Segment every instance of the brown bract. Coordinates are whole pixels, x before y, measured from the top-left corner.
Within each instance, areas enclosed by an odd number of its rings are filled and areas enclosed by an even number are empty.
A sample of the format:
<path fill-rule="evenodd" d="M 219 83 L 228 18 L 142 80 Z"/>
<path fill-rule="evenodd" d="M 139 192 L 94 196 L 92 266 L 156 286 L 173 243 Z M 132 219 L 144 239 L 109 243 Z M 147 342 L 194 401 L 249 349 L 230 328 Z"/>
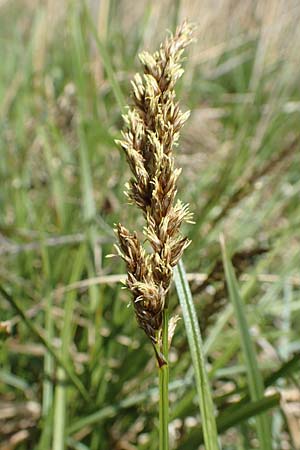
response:
<path fill-rule="evenodd" d="M 191 218 L 187 205 L 183 205 L 179 200 L 175 201 L 177 190 L 176 183 L 182 169 L 176 169 L 174 163 L 173 148 L 178 142 L 180 130 L 190 114 L 182 113 L 175 99 L 174 85 L 183 73 L 181 63 L 183 50 L 191 41 L 192 27 L 185 22 L 161 45 L 160 50 L 152 54 L 144 52 L 139 55 L 144 71 L 143 76 L 136 74 L 132 83 L 132 91 L 133 105 L 124 117 L 125 129 L 122 133 L 123 140 L 117 141 L 124 151 L 133 176 L 127 185 L 127 195 L 131 202 L 137 205 L 143 212 L 146 222 L 144 233 L 153 251 L 147 254 L 136 233 L 131 233 L 123 225 L 118 224 L 116 230 L 119 242 L 118 252 L 127 264 L 128 276 L 126 284 L 132 293 L 135 312 L 139 324 L 154 343 L 159 341 L 163 310 L 166 306 L 166 295 L 171 283 L 172 269 L 178 262 L 184 250 L 189 244 L 189 240 L 180 234 L 180 225 Z"/>

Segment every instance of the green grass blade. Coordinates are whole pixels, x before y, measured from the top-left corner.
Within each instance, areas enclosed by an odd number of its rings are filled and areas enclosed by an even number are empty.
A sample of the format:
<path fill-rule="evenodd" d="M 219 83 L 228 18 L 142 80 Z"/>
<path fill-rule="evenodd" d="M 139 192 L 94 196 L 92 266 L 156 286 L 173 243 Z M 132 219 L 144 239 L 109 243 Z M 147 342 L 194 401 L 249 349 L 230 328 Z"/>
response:
<path fill-rule="evenodd" d="M 51 344 L 41 333 L 31 320 L 27 318 L 25 313 L 19 303 L 0 285 L 0 291 L 2 295 L 12 306 L 16 311 L 26 325 L 29 329 L 37 338 L 54 358 L 59 365 L 64 369 L 70 380 L 73 384 L 78 390 L 82 396 L 87 402 L 91 400 L 88 393 L 80 380 L 70 367 L 61 357 Z"/>
<path fill-rule="evenodd" d="M 95 424 L 99 424 L 104 419 L 116 417 L 119 412 L 126 409 L 134 407 L 145 402 L 145 401 L 150 402 L 152 398 L 156 398 L 159 394 L 159 390 L 156 386 L 155 388 L 151 388 L 138 394 L 133 395 L 122 400 L 117 404 L 106 406 L 97 411 L 82 418 L 73 423 L 67 430 L 67 434 L 70 435 L 75 433 L 81 430 L 85 427 L 89 427 Z M 169 385 L 169 392 L 173 392 L 178 390 L 180 388 L 191 385 L 189 381 L 188 383 L 185 379 L 182 379 L 171 382 Z"/>
<path fill-rule="evenodd" d="M 53 450 L 65 450 L 65 434 L 67 418 L 67 413 L 69 402 L 68 387 L 66 383 L 66 374 L 62 367 L 58 367 L 57 374 L 57 378 L 58 382 L 55 389 L 55 398 L 53 444 Z M 61 332 L 61 348 L 60 350 L 62 359 L 67 365 L 70 359 L 70 352 L 69 350 L 72 343 L 73 335 L 75 331 L 72 323 L 76 297 L 76 292 L 70 292 L 65 296 L 64 307 L 64 315 L 63 326 Z M 86 247 L 84 243 L 79 249 L 75 258 L 70 281 L 71 283 L 79 280 L 83 270 L 86 257 Z"/>
<path fill-rule="evenodd" d="M 294 356 L 286 362 L 282 364 L 279 368 L 265 379 L 264 384 L 265 386 L 269 386 L 273 384 L 280 378 L 286 378 L 290 377 L 293 373 L 293 372 L 297 372 L 300 371 L 300 352 L 296 352 Z"/>
<path fill-rule="evenodd" d="M 259 401 L 243 403 L 243 399 L 235 404 L 232 412 L 230 406 L 225 413 L 222 413 L 217 419 L 217 429 L 220 434 L 225 432 L 229 429 L 236 426 L 246 420 L 254 416 L 264 413 L 272 408 L 277 407 L 280 403 L 280 393 L 275 393 L 275 394 L 261 398 Z M 203 444 L 203 434 L 201 429 L 195 428 L 190 434 L 179 450 L 187 450 Z M 260 449 L 264 450 L 264 448 Z"/>
<path fill-rule="evenodd" d="M 280 404 L 280 396 L 279 392 L 269 396 L 266 396 L 256 401 L 250 402 L 245 403 L 247 404 L 242 404 L 232 412 L 230 409 L 220 416 L 217 421 L 217 425 L 219 433 L 222 433 L 230 428 L 230 427 L 235 426 L 243 421 L 255 416 L 262 414 L 270 409 L 275 407 Z"/>
<path fill-rule="evenodd" d="M 266 377 L 264 379 L 264 387 L 274 386 L 280 378 L 290 379 L 291 381 L 295 381 L 293 376 L 294 372 L 298 372 L 300 369 L 300 353 L 298 352 L 288 361 L 284 363 L 275 371 Z M 237 389 L 218 398 L 215 402 L 216 404 L 220 403 L 222 404 L 221 398 L 224 399 L 227 397 L 233 397 L 237 395 L 245 395 L 240 401 L 247 402 L 251 399 L 248 390 L 248 386 L 237 388 Z"/>
<path fill-rule="evenodd" d="M 191 293 L 187 280 L 185 270 L 181 260 L 174 271 L 174 278 L 178 295 L 182 310 L 189 346 L 193 364 L 199 405 L 202 421 L 204 440 L 206 450 L 214 450 L 219 449 L 218 438 L 212 398 L 205 366 L 205 361 L 202 340 L 198 321 Z"/>
<path fill-rule="evenodd" d="M 259 371 L 256 355 L 255 348 L 251 338 L 248 325 L 243 301 L 239 292 L 238 284 L 236 278 L 231 262 L 228 256 L 225 241 L 223 236 L 221 236 L 221 242 L 223 261 L 226 281 L 229 293 L 229 297 L 233 305 L 236 318 L 241 339 L 241 343 L 246 365 L 250 396 L 252 401 L 257 401 L 263 398 L 264 394 L 264 389 L 263 378 Z M 258 436 L 260 443 L 260 447 L 265 450 L 269 450 L 272 449 L 271 435 L 271 429 L 267 415 L 264 414 L 256 418 Z"/>
<path fill-rule="evenodd" d="M 72 34 L 74 45 L 73 66 L 74 64 L 74 76 L 79 94 L 80 104 L 80 119 L 78 125 L 79 149 L 79 159 L 83 201 L 83 212 L 86 222 L 90 222 L 95 218 L 96 212 L 93 190 L 93 183 L 86 135 L 83 124 L 84 116 L 87 115 L 87 88 L 88 82 L 83 71 L 81 69 L 86 60 L 84 41 L 81 25 L 77 9 L 75 9 L 72 19 Z"/>
<path fill-rule="evenodd" d="M 57 374 L 57 379 L 58 383 L 55 390 L 55 396 L 54 405 L 55 403 L 53 426 L 53 450 L 65 450 L 65 435 L 66 413 L 66 402 L 67 404 L 66 395 L 67 397 L 65 382 L 66 384 L 66 374 L 64 370 L 60 367 L 58 367 Z"/>
<path fill-rule="evenodd" d="M 67 441 L 68 447 L 72 448 L 76 450 L 90 450 L 90 448 L 83 444 L 84 443 L 79 442 L 72 438 L 69 438 Z"/>
<path fill-rule="evenodd" d="M 102 62 L 112 89 L 114 95 L 119 108 L 124 115 L 125 109 L 126 102 L 118 81 L 115 75 L 114 71 L 109 54 L 105 45 L 100 39 L 97 30 L 89 12 L 86 7 L 86 13 L 91 32 L 95 40 L 97 47 L 102 59 Z"/>
<path fill-rule="evenodd" d="M 48 251 L 46 246 L 42 245 L 41 253 L 42 257 L 43 264 L 43 268 L 45 276 L 48 281 L 47 285 L 45 299 L 46 297 L 45 316 L 45 337 L 47 338 L 48 342 L 52 342 L 54 335 L 54 321 L 52 312 L 53 306 L 53 299 L 51 293 L 49 292 L 51 284 L 51 273 L 49 257 Z M 46 350 L 44 358 L 44 371 L 46 375 L 43 385 L 42 406 L 42 414 L 47 420 L 48 414 L 52 407 L 53 401 L 53 384 L 52 380 L 54 376 L 54 359 L 50 352 Z M 44 427 L 47 428 L 47 425 Z"/>

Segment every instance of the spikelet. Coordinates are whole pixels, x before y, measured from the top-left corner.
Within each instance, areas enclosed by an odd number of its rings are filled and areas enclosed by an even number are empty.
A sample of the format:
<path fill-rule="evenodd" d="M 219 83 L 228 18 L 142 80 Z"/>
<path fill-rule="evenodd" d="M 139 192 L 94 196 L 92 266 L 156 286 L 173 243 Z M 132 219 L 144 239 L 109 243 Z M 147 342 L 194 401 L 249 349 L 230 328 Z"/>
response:
<path fill-rule="evenodd" d="M 127 185 L 127 195 L 131 203 L 135 204 L 142 210 L 146 223 L 144 233 L 153 250 L 150 254 L 146 253 L 136 233 L 132 233 L 119 223 L 116 228 L 119 243 L 118 252 L 127 265 L 128 275 L 126 285 L 132 294 L 135 313 L 139 324 L 154 344 L 159 343 L 162 324 L 162 314 L 166 304 L 166 295 L 170 286 L 173 268 L 178 262 L 184 250 L 191 242 L 180 234 L 180 227 L 183 222 L 192 219 L 187 206 L 175 199 L 177 191 L 176 183 L 182 169 L 175 168 L 173 150 L 178 142 L 180 130 L 189 116 L 189 112 L 182 113 L 176 100 L 174 86 L 183 73 L 181 64 L 183 51 L 191 41 L 192 27 L 185 21 L 175 33 L 167 38 L 158 51 L 153 54 L 144 51 L 138 56 L 143 66 L 143 76 L 136 74 L 132 83 L 132 91 L 133 105 L 124 117 L 125 128 L 122 134 L 123 139 L 117 142 L 124 151 L 133 176 Z"/>

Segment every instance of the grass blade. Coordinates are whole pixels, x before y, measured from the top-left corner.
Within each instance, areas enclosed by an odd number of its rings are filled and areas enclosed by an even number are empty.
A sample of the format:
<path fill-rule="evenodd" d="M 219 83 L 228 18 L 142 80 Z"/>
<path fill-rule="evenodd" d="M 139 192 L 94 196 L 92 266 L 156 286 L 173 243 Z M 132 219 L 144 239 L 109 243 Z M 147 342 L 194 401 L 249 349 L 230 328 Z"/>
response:
<path fill-rule="evenodd" d="M 55 398 L 54 402 L 55 408 L 54 407 L 53 434 L 53 450 L 65 450 L 65 436 L 66 414 L 66 394 L 67 396 L 65 383 L 66 379 L 66 374 L 64 370 L 60 367 L 58 367 L 57 374 L 57 379 L 58 383 L 55 390 Z"/>
<path fill-rule="evenodd" d="M 62 367 L 58 367 L 57 374 L 57 378 L 58 382 L 55 388 L 54 417 L 53 450 L 65 450 L 65 433 L 67 418 L 67 413 L 69 402 L 68 387 L 66 383 L 66 374 Z M 72 343 L 72 339 L 75 332 L 73 322 L 72 324 L 76 297 L 76 293 L 71 292 L 66 295 L 64 303 L 64 315 L 63 326 L 61 332 L 61 348 L 60 350 L 62 359 L 67 365 L 70 359 L 70 352 L 69 350 Z M 79 280 L 83 270 L 86 257 L 86 248 L 84 244 L 79 248 L 75 258 L 70 280 L 71 283 Z"/>
<path fill-rule="evenodd" d="M 81 430 L 85 427 L 89 427 L 102 422 L 104 419 L 116 417 L 119 412 L 136 406 L 146 401 L 151 403 L 151 399 L 156 398 L 159 394 L 159 389 L 155 387 L 134 395 L 126 398 L 121 401 L 117 404 L 106 406 L 95 412 L 91 414 L 85 416 L 84 418 L 80 419 L 67 429 L 67 434 L 71 435 Z M 170 383 L 169 386 L 169 392 L 173 392 L 178 390 L 178 388 L 191 385 L 189 381 L 188 383 L 185 379 L 181 379 Z"/>
<path fill-rule="evenodd" d="M 40 332 L 30 319 L 28 319 L 22 308 L 18 302 L 0 285 L 0 291 L 3 297 L 8 301 L 16 311 L 26 325 L 29 329 L 37 338 L 54 358 L 59 365 L 64 369 L 70 380 L 80 393 L 85 401 L 89 402 L 90 398 L 88 393 L 80 380 L 77 376 L 72 370 L 69 365 L 65 363 L 65 362 L 54 348 L 48 341 Z"/>
<path fill-rule="evenodd" d="M 228 256 L 224 237 L 222 235 L 220 241 L 221 242 L 223 261 L 226 281 L 229 293 L 229 297 L 233 305 L 241 340 L 241 344 L 244 355 L 246 365 L 250 396 L 252 401 L 256 402 L 263 398 L 264 394 L 264 389 L 263 378 L 259 371 L 254 344 L 251 339 L 244 306 L 239 290 L 235 274 L 230 260 Z M 258 437 L 260 442 L 260 447 L 265 450 L 269 450 L 272 449 L 270 424 L 267 415 L 264 414 L 257 417 L 256 420 Z"/>
<path fill-rule="evenodd" d="M 105 71 L 106 71 L 107 77 L 110 83 L 112 91 L 114 95 L 119 108 L 124 115 L 126 102 L 113 68 L 109 54 L 105 45 L 100 39 L 99 35 L 89 12 L 86 7 L 86 14 L 89 26 L 90 26 L 90 30 L 95 40 L 96 45 L 100 54 Z"/>
<path fill-rule="evenodd" d="M 83 124 L 83 118 L 87 113 L 87 89 L 88 81 L 81 68 L 85 64 L 86 60 L 85 48 L 83 34 L 79 17 L 78 11 L 75 9 L 72 19 L 72 33 L 74 44 L 74 76 L 79 94 L 80 106 L 80 119 L 78 125 L 79 149 L 79 159 L 81 179 L 83 203 L 83 211 L 84 217 L 87 223 L 92 222 L 96 214 L 96 209 L 93 191 L 93 182 L 89 158 L 89 154 L 85 130 Z"/>
<path fill-rule="evenodd" d="M 241 404 L 239 408 L 237 408 L 233 411 L 229 410 L 218 418 L 217 422 L 218 432 L 222 433 L 230 428 L 230 427 L 235 426 L 243 421 L 255 416 L 262 414 L 270 409 L 275 407 L 280 404 L 280 393 L 275 393 L 275 394 L 264 397 L 256 401 L 245 403 L 247 404 Z"/>
<path fill-rule="evenodd" d="M 174 278 L 178 295 L 182 310 L 191 355 L 194 369 L 199 406 L 202 419 L 202 423 L 205 446 L 206 450 L 214 450 L 219 449 L 218 438 L 215 418 L 214 413 L 214 408 L 209 385 L 208 378 L 206 371 L 202 340 L 198 321 L 191 293 L 187 280 L 185 270 L 182 261 L 180 261 L 174 271 Z"/>
<path fill-rule="evenodd" d="M 231 407 L 217 418 L 217 429 L 220 434 L 250 418 L 259 414 L 261 414 L 279 405 L 280 403 L 280 393 L 275 393 L 275 394 L 261 398 L 259 401 L 243 403 L 243 400 L 236 403 L 232 412 Z M 188 437 L 180 448 L 180 450 L 187 450 L 203 444 L 203 437 L 202 430 L 195 428 L 189 435 Z M 266 450 L 263 447 L 262 450 Z"/>

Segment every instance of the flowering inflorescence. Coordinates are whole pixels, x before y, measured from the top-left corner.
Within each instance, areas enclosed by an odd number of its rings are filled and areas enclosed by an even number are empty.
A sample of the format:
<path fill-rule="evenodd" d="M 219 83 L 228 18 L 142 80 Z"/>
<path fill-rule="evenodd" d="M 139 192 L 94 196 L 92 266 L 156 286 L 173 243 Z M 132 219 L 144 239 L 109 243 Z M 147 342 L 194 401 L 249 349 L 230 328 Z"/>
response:
<path fill-rule="evenodd" d="M 116 230 L 119 242 L 118 252 L 127 264 L 128 275 L 126 284 L 133 296 L 133 303 L 138 323 L 155 345 L 160 339 L 163 310 L 166 306 L 166 295 L 170 286 L 172 275 L 172 269 L 178 262 L 184 250 L 189 244 L 189 240 L 180 234 L 180 225 L 191 218 L 188 207 L 175 198 L 177 190 L 176 183 L 181 171 L 174 166 L 173 148 L 178 142 L 180 130 L 189 116 L 189 112 L 182 113 L 175 99 L 174 85 L 183 73 L 181 63 L 183 50 L 191 41 L 192 27 L 185 22 L 161 46 L 159 51 L 152 54 L 144 52 L 139 55 L 144 71 L 143 76 L 136 74 L 132 82 L 133 92 L 133 105 L 124 117 L 125 129 L 122 133 L 123 140 L 117 141 L 124 151 L 133 176 L 128 184 L 126 194 L 131 202 L 137 205 L 143 212 L 146 222 L 144 234 L 152 249 L 151 253 L 146 252 L 136 232 L 131 233 L 123 225 L 118 224 Z"/>

